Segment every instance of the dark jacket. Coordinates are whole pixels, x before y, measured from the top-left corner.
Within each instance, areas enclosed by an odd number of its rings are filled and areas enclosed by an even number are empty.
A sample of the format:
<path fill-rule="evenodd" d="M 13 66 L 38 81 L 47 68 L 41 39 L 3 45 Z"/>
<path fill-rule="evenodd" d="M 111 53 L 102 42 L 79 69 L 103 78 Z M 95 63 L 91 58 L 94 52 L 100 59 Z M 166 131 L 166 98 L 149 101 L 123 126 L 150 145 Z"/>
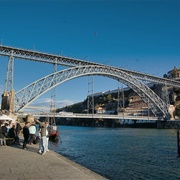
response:
<path fill-rule="evenodd" d="M 23 134 L 24 138 L 28 138 L 29 136 L 29 128 L 26 126 L 24 126 L 23 129 Z"/>
<path fill-rule="evenodd" d="M 0 138 L 4 138 L 4 134 L 3 136 L 1 129 L 1 125 L 0 128 Z"/>
<path fill-rule="evenodd" d="M 22 128 L 19 122 L 18 124 L 17 122 L 16 127 L 16 134 L 18 135 L 21 130 L 22 130 Z"/>
<path fill-rule="evenodd" d="M 15 127 L 14 129 L 13 127 L 9 129 L 8 136 L 10 138 L 15 138 L 16 136 Z"/>
<path fill-rule="evenodd" d="M 7 128 L 4 124 L 1 128 L 2 135 L 5 137 L 7 137 L 8 133 Z"/>

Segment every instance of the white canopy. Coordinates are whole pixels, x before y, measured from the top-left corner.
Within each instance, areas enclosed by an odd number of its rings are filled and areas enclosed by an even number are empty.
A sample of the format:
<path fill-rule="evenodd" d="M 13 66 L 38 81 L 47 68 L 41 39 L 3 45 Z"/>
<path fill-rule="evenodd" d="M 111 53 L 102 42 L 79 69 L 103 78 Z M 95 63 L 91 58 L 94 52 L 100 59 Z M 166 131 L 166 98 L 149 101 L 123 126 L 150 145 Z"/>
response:
<path fill-rule="evenodd" d="M 0 115 L 0 120 L 12 121 L 16 121 L 14 119 L 8 116 L 3 114 L 4 115 Z"/>

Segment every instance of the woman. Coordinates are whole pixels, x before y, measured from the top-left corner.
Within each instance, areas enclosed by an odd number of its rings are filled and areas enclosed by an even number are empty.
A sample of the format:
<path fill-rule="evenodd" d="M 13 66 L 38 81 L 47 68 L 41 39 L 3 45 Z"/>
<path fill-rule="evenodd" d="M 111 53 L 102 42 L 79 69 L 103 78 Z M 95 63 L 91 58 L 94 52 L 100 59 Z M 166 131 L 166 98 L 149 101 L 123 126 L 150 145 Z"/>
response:
<path fill-rule="evenodd" d="M 29 130 L 29 134 L 30 142 L 29 143 L 30 145 L 33 144 L 33 143 L 36 139 L 36 126 L 34 122 L 30 125 Z"/>

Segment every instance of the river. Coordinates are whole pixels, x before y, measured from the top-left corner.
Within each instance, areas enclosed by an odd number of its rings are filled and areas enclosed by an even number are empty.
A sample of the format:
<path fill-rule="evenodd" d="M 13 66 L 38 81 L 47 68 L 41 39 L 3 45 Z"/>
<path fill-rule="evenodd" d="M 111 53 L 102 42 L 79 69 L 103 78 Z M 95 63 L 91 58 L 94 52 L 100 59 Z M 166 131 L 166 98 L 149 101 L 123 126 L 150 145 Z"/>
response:
<path fill-rule="evenodd" d="M 125 128 L 115 128 L 117 129 L 109 128 L 83 127 L 67 126 L 58 126 L 58 130 L 60 134 L 60 140 L 56 143 L 50 142 L 49 145 L 50 149 L 55 151 L 84 166 L 111 180 L 136 179 L 140 179 L 144 180 L 151 179 L 180 179 L 180 160 L 177 156 L 177 139 L 176 130 L 168 129 L 147 129 Z"/>

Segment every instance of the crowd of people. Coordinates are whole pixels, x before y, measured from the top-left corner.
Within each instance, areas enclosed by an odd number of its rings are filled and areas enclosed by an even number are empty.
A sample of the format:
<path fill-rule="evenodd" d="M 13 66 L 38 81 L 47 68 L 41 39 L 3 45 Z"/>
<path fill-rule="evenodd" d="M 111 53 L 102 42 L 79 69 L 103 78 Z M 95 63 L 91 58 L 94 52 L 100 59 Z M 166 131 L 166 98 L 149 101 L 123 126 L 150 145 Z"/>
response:
<path fill-rule="evenodd" d="M 15 124 L 12 123 L 12 121 L 0 121 L 0 145 L 6 145 L 6 140 L 7 138 L 11 138 L 14 139 L 13 143 L 18 144 L 20 145 L 19 138 L 19 134 L 22 128 L 19 122 L 17 120 Z"/>
<path fill-rule="evenodd" d="M 48 147 L 49 133 L 50 135 L 49 121 L 41 122 L 37 120 L 35 120 L 31 124 L 30 122 L 26 122 L 24 127 L 23 128 L 23 135 L 24 139 L 23 144 L 23 149 L 27 149 L 27 144 L 31 145 L 36 143 L 39 142 L 39 154 L 43 155 L 46 154 L 47 151 L 49 151 Z M 39 123 L 39 129 L 37 130 L 36 124 L 35 126 L 35 121 L 36 121 L 36 123 Z M 35 134 L 39 133 L 38 134 L 38 135 Z"/>
<path fill-rule="evenodd" d="M 39 142 L 39 148 L 38 153 L 42 155 L 46 154 L 46 152 L 50 150 L 48 150 L 48 145 L 50 130 L 49 123 L 48 121 L 40 122 L 40 121 L 36 119 L 35 121 L 31 122 L 27 121 L 24 126 L 23 128 L 17 120 L 16 123 L 12 123 L 12 121 L 8 121 L 2 122 L 0 120 L 0 145 L 6 145 L 6 140 L 9 138 L 13 139 L 13 143 L 16 144 L 20 145 L 19 136 L 21 130 L 22 130 L 23 138 L 24 138 L 22 147 L 24 148 L 22 149 L 28 149 L 27 144 L 30 145 L 31 145 L 35 144 Z M 37 129 L 36 123 L 40 124 L 39 125 Z"/>

